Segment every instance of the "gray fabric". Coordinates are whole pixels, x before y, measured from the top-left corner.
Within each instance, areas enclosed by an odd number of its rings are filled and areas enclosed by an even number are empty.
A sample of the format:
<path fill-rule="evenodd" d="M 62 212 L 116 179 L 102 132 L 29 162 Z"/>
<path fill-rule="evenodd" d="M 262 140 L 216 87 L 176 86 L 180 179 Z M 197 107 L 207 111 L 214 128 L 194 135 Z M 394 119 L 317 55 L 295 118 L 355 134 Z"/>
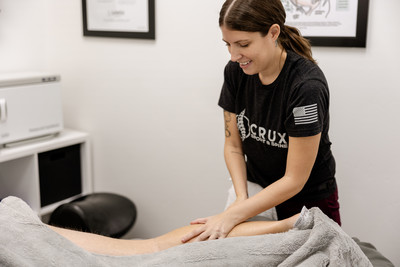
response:
<path fill-rule="evenodd" d="M 285 233 L 273 234 L 248 237 L 240 237 L 181 245 L 167 250 L 152 254 L 118 257 L 93 254 L 85 251 L 51 230 L 40 221 L 35 213 L 20 199 L 13 197 L 9 197 L 0 202 L 0 266 L 116 266 L 120 267 L 125 266 L 329 266 L 372 266 L 355 242 L 334 222 L 327 217 L 318 208 L 304 209 L 296 224 L 296 228 Z"/>
<path fill-rule="evenodd" d="M 370 243 L 361 241 L 357 238 L 353 237 L 353 239 L 359 246 L 364 253 L 368 258 L 372 264 L 373 266 L 380 267 L 394 267 L 394 264 L 388 259 L 384 256 Z"/>

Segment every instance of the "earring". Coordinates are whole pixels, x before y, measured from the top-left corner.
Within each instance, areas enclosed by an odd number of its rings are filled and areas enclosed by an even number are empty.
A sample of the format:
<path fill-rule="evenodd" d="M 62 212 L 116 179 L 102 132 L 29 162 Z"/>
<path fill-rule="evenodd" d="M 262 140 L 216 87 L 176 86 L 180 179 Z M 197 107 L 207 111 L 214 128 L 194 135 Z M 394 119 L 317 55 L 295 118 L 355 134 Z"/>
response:
<path fill-rule="evenodd" d="M 276 39 L 275 43 L 275 47 L 279 46 L 278 45 L 278 41 Z"/>

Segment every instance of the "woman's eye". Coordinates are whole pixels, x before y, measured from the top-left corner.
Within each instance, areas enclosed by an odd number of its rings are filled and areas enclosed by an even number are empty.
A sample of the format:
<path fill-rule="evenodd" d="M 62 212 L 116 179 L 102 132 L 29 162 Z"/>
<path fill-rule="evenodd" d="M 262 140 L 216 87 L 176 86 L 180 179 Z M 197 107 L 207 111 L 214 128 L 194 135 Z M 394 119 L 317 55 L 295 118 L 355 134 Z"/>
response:
<path fill-rule="evenodd" d="M 244 48 L 249 46 L 249 44 L 240 44 L 240 47 Z"/>

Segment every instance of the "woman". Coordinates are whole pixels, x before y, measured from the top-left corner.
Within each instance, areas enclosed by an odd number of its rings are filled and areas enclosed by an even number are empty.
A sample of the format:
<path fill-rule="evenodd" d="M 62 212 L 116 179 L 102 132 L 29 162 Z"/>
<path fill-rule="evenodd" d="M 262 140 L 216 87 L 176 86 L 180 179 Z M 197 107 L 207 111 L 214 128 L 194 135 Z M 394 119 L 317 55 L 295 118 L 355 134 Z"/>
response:
<path fill-rule="evenodd" d="M 223 38 L 231 55 L 231 60 L 225 67 L 225 78 L 220 97 L 219 104 L 224 110 L 225 126 L 225 141 L 224 152 L 226 164 L 231 176 L 237 199 L 223 212 L 214 216 L 195 220 L 191 223 L 202 225 L 181 238 L 183 243 L 194 238 L 199 241 L 226 237 L 234 226 L 262 212 L 275 207 L 279 219 L 285 219 L 299 212 L 302 206 L 319 208 L 340 225 L 338 195 L 335 178 L 335 161 L 330 148 L 331 144 L 328 134 L 329 126 L 329 96 L 328 85 L 322 72 L 313 60 L 309 42 L 301 36 L 296 28 L 284 25 L 286 14 L 280 0 L 228 0 L 223 4 L 220 14 L 219 23 Z M 248 197 L 247 180 L 260 185 L 263 189 L 252 197 Z"/>

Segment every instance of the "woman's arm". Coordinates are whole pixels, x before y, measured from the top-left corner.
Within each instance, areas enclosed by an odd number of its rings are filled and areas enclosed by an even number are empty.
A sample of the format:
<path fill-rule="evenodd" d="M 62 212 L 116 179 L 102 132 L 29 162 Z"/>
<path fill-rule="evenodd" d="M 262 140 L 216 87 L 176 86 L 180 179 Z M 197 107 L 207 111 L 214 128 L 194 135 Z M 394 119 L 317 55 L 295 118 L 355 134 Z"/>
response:
<path fill-rule="evenodd" d="M 230 207 L 247 199 L 248 198 L 246 165 L 243 151 L 242 146 L 242 142 L 239 133 L 236 120 L 236 114 L 224 110 L 225 135 L 224 154 L 226 165 L 230 174 L 235 191 L 236 196 L 236 200 Z M 209 218 L 199 218 L 190 222 L 192 224 L 205 224 Z M 186 242 L 193 238 L 195 234 L 195 232 L 191 235 L 186 235 L 182 240 L 182 242 Z M 232 224 L 227 230 L 226 234 L 228 234 L 232 227 L 237 224 Z M 200 231 L 200 228 L 195 230 Z"/>
<path fill-rule="evenodd" d="M 267 187 L 255 195 L 243 201 L 236 203 L 223 212 L 219 214 L 206 218 L 199 219 L 198 221 L 204 224 L 182 238 L 182 243 L 193 238 L 197 241 L 222 238 L 226 237 L 234 226 L 244 221 L 289 199 L 301 191 L 308 179 L 317 156 L 321 133 L 316 135 L 309 137 L 289 137 L 289 145 L 285 175 L 280 179 Z"/>
<path fill-rule="evenodd" d="M 224 110 L 225 134 L 224 155 L 226 164 L 232 180 L 236 194 L 237 200 L 243 200 L 247 199 L 248 195 L 247 188 L 247 180 L 246 167 L 244 155 L 242 147 L 242 143 L 237 126 L 236 118 L 235 114 Z"/>
<path fill-rule="evenodd" d="M 236 206 L 229 209 L 229 212 L 241 215 L 238 219 L 243 221 L 277 205 L 291 198 L 301 191 L 308 179 L 315 161 L 318 151 L 321 133 L 310 137 L 289 137 L 289 147 L 285 175 L 280 179 L 264 189 L 257 194 Z"/>

